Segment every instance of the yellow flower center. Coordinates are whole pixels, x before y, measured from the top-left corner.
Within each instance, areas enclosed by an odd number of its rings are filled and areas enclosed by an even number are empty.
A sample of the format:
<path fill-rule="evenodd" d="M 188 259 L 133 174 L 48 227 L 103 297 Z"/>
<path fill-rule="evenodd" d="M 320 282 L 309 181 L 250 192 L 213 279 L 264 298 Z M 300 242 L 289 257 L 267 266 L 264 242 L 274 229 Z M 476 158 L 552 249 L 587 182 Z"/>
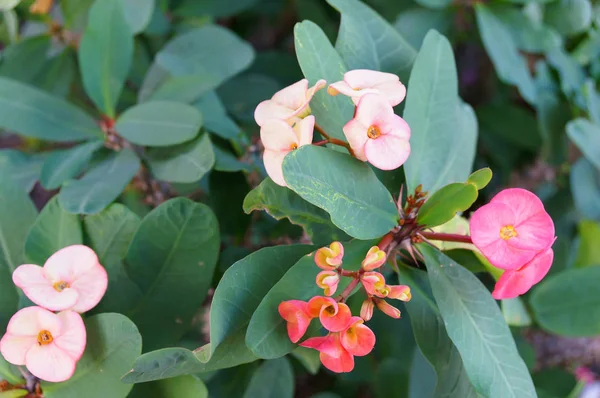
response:
<path fill-rule="evenodd" d="M 377 126 L 373 125 L 369 127 L 367 131 L 367 136 L 372 139 L 374 139 L 378 138 L 381 134 L 381 132 Z"/>
<path fill-rule="evenodd" d="M 507 240 L 511 238 L 519 236 L 515 228 L 511 225 L 508 225 L 503 227 L 500 230 L 500 236 L 503 240 Z"/>
<path fill-rule="evenodd" d="M 70 287 L 70 285 L 68 282 L 62 281 L 58 281 L 60 282 L 56 282 L 53 286 L 56 291 L 61 292 L 66 289 Z"/>
<path fill-rule="evenodd" d="M 335 313 L 335 309 L 333 305 L 329 305 L 331 306 L 326 307 L 325 311 L 330 315 L 333 316 Z"/>
<path fill-rule="evenodd" d="M 290 146 L 290 150 L 296 150 L 298 147 L 299 146 L 295 143 L 292 143 Z"/>
<path fill-rule="evenodd" d="M 41 331 L 40 331 L 37 338 L 38 344 L 38 345 L 42 346 L 43 345 L 47 345 L 53 342 L 53 337 L 49 330 L 43 330 Z"/>

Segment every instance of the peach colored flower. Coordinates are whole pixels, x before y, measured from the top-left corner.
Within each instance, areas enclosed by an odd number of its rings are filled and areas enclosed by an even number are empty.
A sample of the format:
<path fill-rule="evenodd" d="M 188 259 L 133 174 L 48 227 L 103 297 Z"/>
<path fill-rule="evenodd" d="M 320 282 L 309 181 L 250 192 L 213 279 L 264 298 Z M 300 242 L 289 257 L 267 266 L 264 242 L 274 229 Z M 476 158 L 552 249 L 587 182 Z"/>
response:
<path fill-rule="evenodd" d="M 325 296 L 332 296 L 336 292 L 338 285 L 340 281 L 340 277 L 338 273 L 334 271 L 321 271 L 316 278 L 316 282 L 317 286 L 323 289 Z"/>
<path fill-rule="evenodd" d="M 290 340 L 294 343 L 298 342 L 306 332 L 306 331 L 310 324 L 312 317 L 308 314 L 306 302 L 298 300 L 288 300 L 290 301 L 285 301 L 279 304 L 278 311 L 280 315 L 287 323 L 287 330 Z"/>
<path fill-rule="evenodd" d="M 53 254 L 46 262 L 43 267 L 31 264 L 25 264 L 18 267 L 13 274 L 13 282 L 24 291 L 25 295 L 36 304 L 53 311 L 60 311 L 69 309 L 81 313 L 86 312 L 94 307 L 99 303 L 106 291 L 108 282 L 107 274 L 103 266 L 99 263 L 98 258 L 93 250 L 83 245 L 73 245 L 64 248 Z"/>
<path fill-rule="evenodd" d="M 354 360 L 353 355 L 348 352 L 342 345 L 340 341 L 340 333 L 331 333 L 326 336 L 310 338 L 300 344 L 301 346 L 318 350 L 320 353 L 320 359 L 323 365 L 328 369 L 334 372 L 339 373 L 349 372 L 353 370 L 354 366 Z"/>
<path fill-rule="evenodd" d="M 315 93 L 326 85 L 326 80 L 318 80 L 313 87 L 309 88 L 307 79 L 303 79 L 275 93 L 271 99 L 261 102 L 257 107 L 254 114 L 255 120 L 258 125 L 263 126 L 269 119 L 276 119 L 284 121 L 289 124 L 295 122 L 297 118 L 303 118 L 310 114 L 310 109 L 309 104 Z"/>
<path fill-rule="evenodd" d="M 396 299 L 406 302 L 410 301 L 412 297 L 411 294 L 410 287 L 405 285 L 387 285 L 388 291 L 387 298 Z"/>
<path fill-rule="evenodd" d="M 385 262 L 387 257 L 385 252 L 381 250 L 378 246 L 371 247 L 362 263 L 362 268 L 366 271 L 372 271 L 382 266 Z"/>
<path fill-rule="evenodd" d="M 342 346 L 351 354 L 355 356 L 364 356 L 370 353 L 374 347 L 376 340 L 375 336 L 372 330 L 364 324 L 364 320 L 360 317 L 352 317 L 347 327 L 340 334 L 340 341 Z"/>
<path fill-rule="evenodd" d="M 343 258 L 344 254 L 344 248 L 342 243 L 336 241 L 331 243 L 329 247 L 324 247 L 317 250 L 315 254 L 315 261 L 316 265 L 322 269 L 327 270 L 334 270 L 338 268 L 342 263 Z"/>
<path fill-rule="evenodd" d="M 375 304 L 371 298 L 366 298 L 363 302 L 361 306 L 360 315 L 360 317 L 366 321 L 368 321 L 372 318 Z"/>
<path fill-rule="evenodd" d="M 380 94 L 386 99 L 390 106 L 396 106 L 404 100 L 406 93 L 406 88 L 399 80 L 398 76 L 390 73 L 361 69 L 346 72 L 344 75 L 344 80 L 331 84 L 328 88 L 328 93 L 333 96 L 341 94 L 351 97 L 352 101 L 357 105 L 361 97 L 367 94 Z"/>
<path fill-rule="evenodd" d="M 268 174 L 275 183 L 282 186 L 287 186 L 283 174 L 282 167 L 285 156 L 290 152 L 304 145 L 308 145 L 312 143 L 315 120 L 314 116 L 309 116 L 299 121 L 292 127 L 283 121 L 276 119 L 268 120 L 262 127 L 260 133 L 261 139 L 265 148 L 263 156 L 264 165 Z"/>
<path fill-rule="evenodd" d="M 366 272 L 361 275 L 361 282 L 367 293 L 372 296 L 382 297 L 386 297 L 389 293 L 384 276 L 380 273 L 370 271 L 372 272 Z"/>
<path fill-rule="evenodd" d="M 546 250 L 554 240 L 554 224 L 551 218 L 545 210 L 541 200 L 534 194 L 524 189 L 512 188 L 500 192 L 487 204 L 475 211 L 470 220 L 471 237 L 474 244 L 495 267 L 507 270 L 516 270 L 532 260 L 540 252 Z"/>
<path fill-rule="evenodd" d="M 344 303 L 339 303 L 335 300 L 329 297 L 315 296 L 309 300 L 307 310 L 309 316 L 314 317 L 318 316 L 320 321 L 324 328 L 332 332 L 337 332 L 345 329 L 352 315 L 348 306 Z"/>
<path fill-rule="evenodd" d="M 40 307 L 27 307 L 17 312 L 9 322 L 6 333 L 0 341 L 0 351 L 6 360 L 15 365 L 25 365 L 33 375 L 43 380 L 51 382 L 61 382 L 69 379 L 74 373 L 77 362 L 83 354 L 86 346 L 86 330 L 81 316 L 73 311 L 65 311 L 55 314 Z"/>
<path fill-rule="evenodd" d="M 375 304 L 379 310 L 380 310 L 387 315 L 393 318 L 400 318 L 401 314 L 400 310 L 399 310 L 382 299 L 378 299 L 374 298 Z"/>
<path fill-rule="evenodd" d="M 393 107 L 379 94 L 366 94 L 360 100 L 356 109 L 355 116 L 343 127 L 343 131 L 356 157 L 363 161 L 367 161 L 377 168 L 384 170 L 392 170 L 401 166 L 407 159 L 410 153 L 410 128 L 404 119 L 394 114 Z"/>

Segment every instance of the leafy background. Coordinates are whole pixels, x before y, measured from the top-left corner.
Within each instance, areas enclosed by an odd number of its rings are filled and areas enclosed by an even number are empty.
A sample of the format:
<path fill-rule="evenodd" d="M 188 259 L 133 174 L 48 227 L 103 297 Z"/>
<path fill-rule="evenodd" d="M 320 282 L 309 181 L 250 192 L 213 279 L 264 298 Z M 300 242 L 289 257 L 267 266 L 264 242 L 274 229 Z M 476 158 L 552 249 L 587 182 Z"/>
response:
<path fill-rule="evenodd" d="M 600 295 L 596 286 L 600 276 L 600 4 L 590 0 L 234 0 L 58 0 L 48 15 L 30 13 L 31 0 L 0 0 L 0 325 L 2 329 L 17 309 L 31 304 L 14 287 L 9 274 L 22 262 L 43 263 L 56 249 L 81 242 L 95 248 L 110 277 L 109 289 L 101 304 L 86 316 L 89 346 L 74 378 L 65 383 L 41 385 L 47 397 L 379 397 L 577 397 L 582 385 L 573 377 L 573 369 L 582 363 L 600 369 Z M 504 187 L 523 187 L 538 193 L 554 220 L 558 236 L 551 275 L 522 299 L 493 302 L 487 290 L 495 283 L 481 259 L 465 249 L 444 247 L 446 253 L 424 248 L 425 268 L 400 267 L 398 278 L 413 287 L 413 298 L 397 322 L 377 314 L 371 324 L 379 339 L 373 355 L 359 359 L 352 374 L 334 375 L 320 368 L 316 352 L 293 347 L 274 309 L 279 300 L 318 294 L 313 282 L 316 270 L 307 254 L 332 240 L 347 241 L 347 260 L 357 264 L 363 251 L 395 225 L 395 209 L 390 200 L 404 183 L 410 191 L 422 183 L 444 206 L 432 206 L 420 220 L 433 227 L 462 211 L 483 204 Z M 383 173 L 326 148 L 302 148 L 288 157 L 283 168 L 291 189 L 283 189 L 266 178 L 253 110 L 260 101 L 301 78 L 340 80 L 345 71 L 360 67 L 396 73 L 408 87 L 407 100 L 397 110 L 413 128 L 412 153 L 403 170 Z M 350 103 L 320 91 L 310 105 L 320 124 L 336 138 L 343 138 L 340 127 L 353 115 Z M 489 166 L 495 174 L 490 184 L 478 192 L 467 179 L 473 170 Z M 325 192 L 342 192 L 352 200 L 341 204 L 309 188 L 314 179 Z M 0 357 L 0 378 L 18 384 L 20 374 Z M 359 211 L 370 223 L 356 224 L 347 215 Z M 346 179 L 350 170 L 358 183 Z M 334 174 L 322 172 L 325 163 Z"/>

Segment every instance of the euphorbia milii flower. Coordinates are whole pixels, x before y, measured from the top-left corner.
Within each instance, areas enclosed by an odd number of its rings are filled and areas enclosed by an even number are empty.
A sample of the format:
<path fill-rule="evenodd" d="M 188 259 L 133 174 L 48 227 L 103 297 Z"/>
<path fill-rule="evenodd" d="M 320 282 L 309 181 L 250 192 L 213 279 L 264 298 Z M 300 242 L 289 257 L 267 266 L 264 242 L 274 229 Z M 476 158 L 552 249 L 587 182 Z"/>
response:
<path fill-rule="evenodd" d="M 316 265 L 322 269 L 327 270 L 334 270 L 338 268 L 342 263 L 343 258 L 344 254 L 344 250 L 343 245 L 339 242 L 332 242 L 329 247 L 324 247 L 317 250 L 315 254 L 315 261 Z"/>
<path fill-rule="evenodd" d="M 363 301 L 363 302 L 361 306 L 360 315 L 360 317 L 366 321 L 368 321 L 372 318 L 375 305 L 372 299 L 368 298 Z"/>
<path fill-rule="evenodd" d="M 362 263 L 362 268 L 366 271 L 371 271 L 380 267 L 385 263 L 387 257 L 385 252 L 381 250 L 378 246 L 371 247 Z"/>
<path fill-rule="evenodd" d="M 55 314 L 45 309 L 38 307 L 27 307 L 17 312 L 11 319 L 8 325 L 6 333 L 0 341 L 0 351 L 6 360 L 15 365 L 25 365 L 33 375 L 43 380 L 51 382 L 61 382 L 70 378 L 74 373 L 77 362 L 83 354 L 86 344 L 86 330 L 81 316 L 73 311 L 65 311 Z"/>
<path fill-rule="evenodd" d="M 540 282 L 548 272 L 553 262 L 553 250 L 549 248 L 535 256 L 531 261 L 518 269 L 514 270 L 506 270 L 497 281 L 492 296 L 496 299 L 508 299 L 517 297 L 525 293 L 534 285 Z"/>
<path fill-rule="evenodd" d="M 352 315 L 348 306 L 344 303 L 339 303 L 335 300 L 329 297 L 316 296 L 309 300 L 307 311 L 310 317 L 318 317 L 323 327 L 332 332 L 337 332 L 345 329 Z"/>
<path fill-rule="evenodd" d="M 340 341 L 340 333 L 331 333 L 326 336 L 310 338 L 300 344 L 301 346 L 318 350 L 320 353 L 320 360 L 325 367 L 330 370 L 337 373 L 349 372 L 353 370 L 354 366 L 354 360 L 353 355 L 348 352 L 342 345 Z"/>
<path fill-rule="evenodd" d="M 494 266 L 507 270 L 516 270 L 532 260 L 539 253 L 547 249 L 554 240 L 555 231 L 553 221 L 545 210 L 541 200 L 534 194 L 524 189 L 513 188 L 503 190 L 492 199 L 490 203 L 479 208 L 472 216 L 470 222 L 471 237 L 474 244 Z"/>
<path fill-rule="evenodd" d="M 36 304 L 53 311 L 60 311 L 68 309 L 81 313 L 88 311 L 99 303 L 106 291 L 108 282 L 107 274 L 103 266 L 99 263 L 98 258 L 93 250 L 83 245 L 73 245 L 64 248 L 53 254 L 46 262 L 43 267 L 31 264 L 25 264 L 18 267 L 13 274 L 13 282 L 24 291 L 25 295 Z"/>
<path fill-rule="evenodd" d="M 279 304 L 278 311 L 280 315 L 287 323 L 287 330 L 290 340 L 294 343 L 298 342 L 306 332 L 306 331 L 310 324 L 312 318 L 308 313 L 307 306 L 307 302 L 296 300 L 288 300 L 290 301 L 285 301 Z"/>
<path fill-rule="evenodd" d="M 331 84 L 328 88 L 328 93 L 334 96 L 340 93 L 350 97 L 356 105 L 362 96 L 371 93 L 379 94 L 383 96 L 391 106 L 395 106 L 402 102 L 406 94 L 406 87 L 399 81 L 399 77 L 394 74 L 370 70 L 359 69 L 350 71 L 344 74 L 344 80 Z"/>
<path fill-rule="evenodd" d="M 405 285 L 387 285 L 388 293 L 386 297 L 388 298 L 395 299 L 406 302 L 410 301 L 412 297 L 411 294 L 410 287 Z"/>
<path fill-rule="evenodd" d="M 375 306 L 376 304 L 377 308 L 387 315 L 391 317 L 396 319 L 400 318 L 401 314 L 400 310 L 399 310 L 385 301 L 386 300 L 374 298 Z"/>
<path fill-rule="evenodd" d="M 366 272 L 361 275 L 361 282 L 366 291 L 369 295 L 381 297 L 387 297 L 389 290 L 387 287 L 385 279 L 383 275 L 377 272 Z"/>
<path fill-rule="evenodd" d="M 279 185 L 283 186 L 287 186 L 283 176 L 282 166 L 285 156 L 290 152 L 304 145 L 308 145 L 312 143 L 315 120 L 314 116 L 309 116 L 300 120 L 292 127 L 282 120 L 272 119 L 266 122 L 262 127 L 260 132 L 261 140 L 265 148 L 263 158 L 266 171 L 273 181 Z"/>
<path fill-rule="evenodd" d="M 315 93 L 326 85 L 326 80 L 318 80 L 313 87 L 309 88 L 307 79 L 304 79 L 275 93 L 271 99 L 261 102 L 257 107 L 254 114 L 255 120 L 258 125 L 263 126 L 269 119 L 279 119 L 291 125 L 296 119 L 305 117 L 310 114 L 310 109 L 309 104 Z"/>
<path fill-rule="evenodd" d="M 338 285 L 340 281 L 340 277 L 338 273 L 334 271 L 322 271 L 317 275 L 316 279 L 316 283 L 320 288 L 324 289 L 325 296 L 332 296 L 336 292 Z"/>
<path fill-rule="evenodd" d="M 401 166 L 407 159 L 410 153 L 410 146 L 409 142 L 411 131 L 407 123 L 400 117 L 395 114 L 392 107 L 383 96 L 376 94 L 366 94 L 359 101 L 354 118 L 343 127 L 343 131 L 356 157 L 363 161 L 368 161 L 374 166 L 383 170 L 392 170 Z"/>
<path fill-rule="evenodd" d="M 352 317 L 347 328 L 340 332 L 340 341 L 343 347 L 351 354 L 355 356 L 364 356 L 371 352 L 374 347 L 376 339 L 372 330 L 364 324 L 364 320 L 360 317 Z"/>

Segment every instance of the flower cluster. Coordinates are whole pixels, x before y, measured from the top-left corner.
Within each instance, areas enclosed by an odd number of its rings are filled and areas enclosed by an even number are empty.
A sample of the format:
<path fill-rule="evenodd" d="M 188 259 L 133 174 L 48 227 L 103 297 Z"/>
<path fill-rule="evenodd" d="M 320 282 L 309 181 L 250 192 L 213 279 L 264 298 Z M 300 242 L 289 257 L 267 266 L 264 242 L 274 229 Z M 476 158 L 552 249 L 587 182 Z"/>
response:
<path fill-rule="evenodd" d="M 108 280 L 107 274 L 93 250 L 83 245 L 73 245 L 62 249 L 53 254 L 42 267 L 31 264 L 20 265 L 13 273 L 13 281 L 36 306 L 21 309 L 10 320 L 5 334 L 0 341 L 0 351 L 6 360 L 15 365 L 25 365 L 32 374 L 42 380 L 53 382 L 65 381 L 73 375 L 77 362 L 82 356 L 86 346 L 86 330 L 80 313 L 86 312 L 98 304 L 106 291 Z M 60 311 L 56 315 L 53 311 Z"/>
<path fill-rule="evenodd" d="M 278 309 L 280 314 L 287 322 L 288 336 L 292 342 L 296 343 L 304 336 L 313 318 L 318 318 L 321 324 L 328 332 L 327 336 L 311 337 L 299 345 L 319 350 L 322 365 L 335 372 L 350 372 L 354 367 L 354 356 L 364 356 L 371 352 L 375 344 L 375 334 L 364 322 L 370 320 L 375 306 L 386 314 L 394 318 L 400 318 L 400 311 L 383 300 L 387 298 L 409 301 L 411 297 L 410 287 L 401 285 L 387 285 L 383 275 L 374 271 L 384 264 L 387 256 L 378 246 L 373 246 L 366 255 L 359 271 L 349 271 L 342 268 L 344 249 L 340 242 L 334 242 L 328 247 L 323 247 L 316 252 L 314 257 L 316 265 L 323 270 L 316 276 L 316 284 L 323 289 L 325 296 L 314 296 L 308 302 L 293 300 L 281 302 Z M 360 283 L 368 297 L 361 306 L 360 317 L 354 316 L 345 301 Z M 349 277 L 353 279 L 336 299 L 332 298 L 338 287 L 341 277 Z"/>
<path fill-rule="evenodd" d="M 266 171 L 273 181 L 282 186 L 287 186 L 282 171 L 283 158 L 290 152 L 302 146 L 312 144 L 314 128 L 327 139 L 323 142 L 346 146 L 351 154 L 362 161 L 367 161 L 379 169 L 390 170 L 400 167 L 410 155 L 410 128 L 405 121 L 394 113 L 393 107 L 402 102 L 406 94 L 406 89 L 397 76 L 393 74 L 369 70 L 354 70 L 345 73 L 344 80 L 330 85 L 327 91 L 332 97 L 341 94 L 349 96 L 356 106 L 354 116 L 342 129 L 349 144 L 332 138 L 316 124 L 315 117 L 311 115 L 310 103 L 315 93 L 327 85 L 325 80 L 320 80 L 312 87 L 308 87 L 308 80 L 304 79 L 278 92 L 269 100 L 265 100 L 258 105 L 254 114 L 256 122 L 261 127 L 260 136 L 265 149 L 263 157 Z"/>
<path fill-rule="evenodd" d="M 556 238 L 554 224 L 550 216 L 545 210 L 542 202 L 536 195 L 524 189 L 514 188 L 503 190 L 498 194 L 487 204 L 475 211 L 470 220 L 470 229 L 472 241 L 493 266 L 505 270 L 495 286 L 492 296 L 497 299 L 504 299 L 513 298 L 523 294 L 540 281 L 548 272 L 553 262 L 553 252 L 551 247 Z"/>

